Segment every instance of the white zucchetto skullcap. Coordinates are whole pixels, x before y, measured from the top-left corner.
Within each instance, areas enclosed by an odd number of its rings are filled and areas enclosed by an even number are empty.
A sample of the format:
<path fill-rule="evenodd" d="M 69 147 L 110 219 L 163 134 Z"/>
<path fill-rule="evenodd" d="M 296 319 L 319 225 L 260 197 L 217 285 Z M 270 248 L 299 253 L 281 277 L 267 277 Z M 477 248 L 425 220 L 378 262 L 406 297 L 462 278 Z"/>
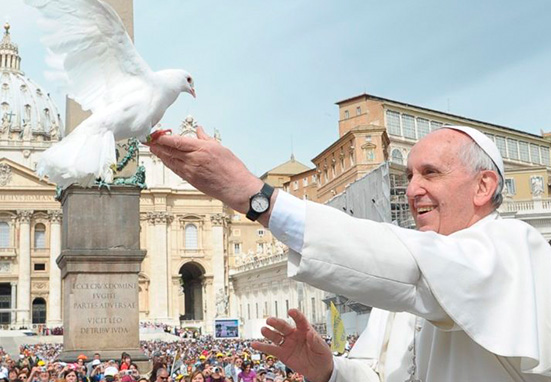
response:
<path fill-rule="evenodd" d="M 473 128 L 465 126 L 444 125 L 442 128 L 451 129 L 463 132 L 464 133 L 474 140 L 477 145 L 489 156 L 496 166 L 498 170 L 500 176 L 504 181 L 504 168 L 503 159 L 497 147 L 493 141 L 483 133 Z"/>

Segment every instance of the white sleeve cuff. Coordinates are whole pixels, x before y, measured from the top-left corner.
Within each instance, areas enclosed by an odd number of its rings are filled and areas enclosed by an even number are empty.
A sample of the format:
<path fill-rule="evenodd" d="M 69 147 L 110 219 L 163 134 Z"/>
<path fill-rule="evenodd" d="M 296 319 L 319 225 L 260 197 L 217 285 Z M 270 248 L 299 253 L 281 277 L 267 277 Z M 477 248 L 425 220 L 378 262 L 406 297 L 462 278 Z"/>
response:
<path fill-rule="evenodd" d="M 299 253 L 302 252 L 306 210 L 305 201 L 295 197 L 281 190 L 279 190 L 272 210 L 268 227 L 273 235 L 279 240 L 285 244 L 291 249 Z"/>

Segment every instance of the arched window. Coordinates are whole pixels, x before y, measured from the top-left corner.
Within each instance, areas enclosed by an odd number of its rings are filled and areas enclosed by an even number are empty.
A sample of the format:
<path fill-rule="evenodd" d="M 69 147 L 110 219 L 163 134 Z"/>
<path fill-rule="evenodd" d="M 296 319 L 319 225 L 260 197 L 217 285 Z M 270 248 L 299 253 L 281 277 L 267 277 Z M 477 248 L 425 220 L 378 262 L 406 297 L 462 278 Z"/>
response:
<path fill-rule="evenodd" d="M 392 152 L 392 162 L 399 164 L 404 164 L 403 155 L 399 149 L 394 149 Z"/>
<path fill-rule="evenodd" d="M 35 225 L 34 236 L 34 248 L 37 249 L 42 249 L 46 247 L 46 239 L 45 241 L 46 235 L 46 228 L 44 224 L 40 223 L 39 223 Z"/>
<path fill-rule="evenodd" d="M 35 298 L 32 303 L 32 323 L 35 324 L 42 324 L 46 323 L 46 301 L 42 298 Z"/>
<path fill-rule="evenodd" d="M 0 248 L 9 248 L 10 246 L 10 227 L 8 223 L 6 222 L 0 222 Z"/>
<path fill-rule="evenodd" d="M 196 225 L 194 224 L 187 224 L 185 227 L 185 248 L 188 249 L 198 249 L 198 230 Z"/>

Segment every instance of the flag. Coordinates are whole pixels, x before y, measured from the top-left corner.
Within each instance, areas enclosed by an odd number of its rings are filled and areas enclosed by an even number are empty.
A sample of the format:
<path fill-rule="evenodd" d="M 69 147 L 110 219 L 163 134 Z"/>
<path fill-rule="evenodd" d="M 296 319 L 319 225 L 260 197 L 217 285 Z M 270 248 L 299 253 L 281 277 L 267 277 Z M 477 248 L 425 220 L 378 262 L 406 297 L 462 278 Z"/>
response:
<path fill-rule="evenodd" d="M 339 312 L 335 306 L 332 301 L 330 306 L 331 310 L 331 322 L 333 330 L 333 339 L 331 345 L 331 352 L 337 352 L 340 354 L 344 353 L 345 349 L 346 342 L 346 334 L 344 329 L 344 325 L 340 316 Z"/>
<path fill-rule="evenodd" d="M 172 376 L 175 377 L 178 375 L 180 367 L 182 366 L 183 362 L 182 358 L 182 354 L 179 349 L 177 351 L 172 364 L 171 369 L 170 371 Z"/>

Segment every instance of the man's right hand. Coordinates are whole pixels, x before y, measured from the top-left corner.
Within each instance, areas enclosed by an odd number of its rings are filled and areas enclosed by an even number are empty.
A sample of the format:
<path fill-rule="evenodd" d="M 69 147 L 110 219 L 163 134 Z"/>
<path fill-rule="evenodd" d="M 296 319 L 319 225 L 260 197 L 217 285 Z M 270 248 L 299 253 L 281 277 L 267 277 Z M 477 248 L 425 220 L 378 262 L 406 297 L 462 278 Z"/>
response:
<path fill-rule="evenodd" d="M 246 213 L 249 207 L 249 197 L 261 190 L 263 182 L 252 174 L 240 160 L 228 149 L 206 134 L 202 128 L 198 126 L 197 133 L 197 139 L 174 135 L 160 137 L 149 145 L 151 152 L 161 159 L 165 165 L 182 178 L 199 190 L 222 201 L 239 212 Z"/>

